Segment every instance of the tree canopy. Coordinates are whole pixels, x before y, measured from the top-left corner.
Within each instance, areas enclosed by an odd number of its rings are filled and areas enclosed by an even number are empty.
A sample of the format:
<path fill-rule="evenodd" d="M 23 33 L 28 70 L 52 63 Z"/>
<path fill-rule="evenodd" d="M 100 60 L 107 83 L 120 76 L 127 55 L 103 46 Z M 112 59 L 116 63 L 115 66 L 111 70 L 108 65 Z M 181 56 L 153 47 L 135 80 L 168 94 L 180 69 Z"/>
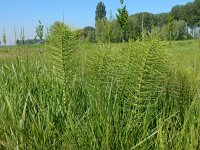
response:
<path fill-rule="evenodd" d="M 194 2 L 190 2 L 184 5 L 177 5 L 173 7 L 170 12 L 166 13 L 154 14 L 147 12 L 143 12 L 135 14 L 129 16 L 124 0 L 120 0 L 122 7 L 118 8 L 118 12 L 115 19 L 107 20 L 106 15 L 106 7 L 103 2 L 99 2 L 96 7 L 95 25 L 96 31 L 91 30 L 90 32 L 84 32 L 86 40 L 88 36 L 93 37 L 94 33 L 96 36 L 96 41 L 104 41 L 109 34 L 109 42 L 119 42 L 126 41 L 130 39 L 134 39 L 135 40 L 139 38 L 143 38 L 143 34 L 149 34 L 155 31 L 159 33 L 162 39 L 173 40 L 177 40 L 191 38 L 191 36 L 197 35 L 196 31 L 197 27 L 200 27 L 200 0 L 194 0 Z"/>
<path fill-rule="evenodd" d="M 97 19 L 101 19 L 105 17 L 106 17 L 106 8 L 103 2 L 99 2 L 96 7 L 96 13 L 95 11 L 96 16 L 95 17 L 95 21 L 99 20 Z"/>

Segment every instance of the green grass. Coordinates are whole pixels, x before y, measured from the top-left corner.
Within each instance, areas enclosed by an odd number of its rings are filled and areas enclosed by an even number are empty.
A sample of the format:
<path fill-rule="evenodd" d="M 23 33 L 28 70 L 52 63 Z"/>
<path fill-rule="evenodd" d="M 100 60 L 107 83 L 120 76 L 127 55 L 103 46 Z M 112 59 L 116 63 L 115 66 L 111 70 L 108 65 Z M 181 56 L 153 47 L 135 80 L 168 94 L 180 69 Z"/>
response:
<path fill-rule="evenodd" d="M 200 64 L 199 60 L 200 56 L 200 46 L 198 40 L 190 40 L 186 41 L 178 41 L 173 43 L 168 49 L 171 51 L 172 51 L 172 55 L 176 56 L 174 57 L 176 65 L 180 65 L 178 66 L 183 67 L 189 69 L 196 69 L 199 73 Z"/>
<path fill-rule="evenodd" d="M 199 63 L 200 57 L 198 41 L 194 40 L 188 41 L 178 41 L 171 44 L 154 39 L 152 40 L 135 42 L 123 44 L 100 45 L 98 44 L 81 44 L 77 49 L 73 69 L 73 74 L 69 72 L 70 79 L 67 85 L 67 93 L 66 93 L 58 75 L 53 69 L 52 60 L 48 61 L 46 53 L 43 47 L 20 47 L 0 48 L 0 149 L 39 149 L 108 149 L 159 149 L 198 149 L 200 146 L 200 97 L 199 82 L 200 68 Z M 67 95 L 67 103 L 64 102 L 65 93 Z"/>
<path fill-rule="evenodd" d="M 40 55 L 41 52 L 42 54 L 44 50 L 44 46 L 36 45 L 32 46 L 14 46 L 4 47 L 0 47 L 0 62 L 3 62 L 8 61 L 12 62 L 16 60 L 20 57 L 21 60 L 27 59 L 31 59 L 33 60 L 37 59 Z"/>

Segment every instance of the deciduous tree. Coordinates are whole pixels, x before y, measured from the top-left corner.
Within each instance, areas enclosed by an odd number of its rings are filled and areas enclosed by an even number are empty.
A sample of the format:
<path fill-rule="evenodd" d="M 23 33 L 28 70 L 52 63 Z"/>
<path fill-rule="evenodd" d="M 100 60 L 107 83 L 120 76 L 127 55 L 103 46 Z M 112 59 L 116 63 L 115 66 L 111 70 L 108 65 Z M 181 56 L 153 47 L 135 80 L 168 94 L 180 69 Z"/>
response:
<path fill-rule="evenodd" d="M 40 23 L 42 22 L 40 20 L 39 23 L 36 29 L 36 36 L 39 37 L 40 41 L 42 41 L 43 35 L 43 30 L 44 26 Z"/>
<path fill-rule="evenodd" d="M 7 41 L 6 37 L 5 28 L 4 31 L 2 39 L 4 44 L 6 45 Z"/>
<path fill-rule="evenodd" d="M 103 19 L 98 19 L 96 23 L 96 38 L 97 42 L 105 42 L 106 38 L 106 34 L 107 24 L 107 19 L 105 18 L 101 18 Z"/>
<path fill-rule="evenodd" d="M 170 15 L 169 20 L 168 26 L 169 34 L 170 38 L 169 36 L 170 42 L 172 39 L 172 34 L 173 36 L 172 32 L 173 34 L 174 24 L 174 19 L 172 15 L 171 17 Z"/>
<path fill-rule="evenodd" d="M 126 11 L 126 6 L 124 6 L 120 9 L 119 7 L 118 12 L 119 14 L 116 15 L 118 23 L 119 23 L 121 28 L 123 32 L 123 41 L 126 41 L 127 39 L 128 24 L 128 17 L 129 15 L 127 9 Z M 121 5 L 123 5 L 124 1 L 122 0 L 120 0 Z"/>

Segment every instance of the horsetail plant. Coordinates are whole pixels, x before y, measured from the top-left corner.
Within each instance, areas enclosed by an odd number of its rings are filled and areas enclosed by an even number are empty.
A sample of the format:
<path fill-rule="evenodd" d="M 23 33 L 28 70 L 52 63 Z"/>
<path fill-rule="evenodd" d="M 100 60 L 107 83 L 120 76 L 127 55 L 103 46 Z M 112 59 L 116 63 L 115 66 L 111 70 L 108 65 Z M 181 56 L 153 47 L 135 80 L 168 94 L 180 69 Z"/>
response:
<path fill-rule="evenodd" d="M 56 76 L 63 87 L 63 93 L 64 107 L 67 107 L 67 101 L 68 83 L 73 76 L 74 62 L 73 55 L 75 54 L 76 48 L 76 43 L 75 36 L 68 26 L 61 22 L 56 22 L 50 29 L 47 35 L 46 44 L 47 52 L 49 57 L 53 62 L 53 74 L 56 75 Z"/>

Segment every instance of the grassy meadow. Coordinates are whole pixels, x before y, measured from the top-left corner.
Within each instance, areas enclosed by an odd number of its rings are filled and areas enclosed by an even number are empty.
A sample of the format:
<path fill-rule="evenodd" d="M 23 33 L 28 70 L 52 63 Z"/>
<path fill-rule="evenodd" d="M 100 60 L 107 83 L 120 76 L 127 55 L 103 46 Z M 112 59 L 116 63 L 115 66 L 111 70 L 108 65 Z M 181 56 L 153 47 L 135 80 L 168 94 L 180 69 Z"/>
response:
<path fill-rule="evenodd" d="M 56 66 L 48 54 L 48 47 L 38 45 L 34 46 L 24 46 L 0 47 L 0 149 L 4 150 L 30 150 L 35 149 L 39 150 L 88 149 L 100 149 L 104 150 L 111 149 L 130 149 L 137 150 L 146 149 L 144 150 L 156 149 L 160 150 L 175 149 L 197 150 L 200 146 L 200 89 L 199 85 L 200 81 L 200 49 L 198 40 L 176 41 L 171 43 L 159 40 L 155 38 L 146 39 L 148 40 L 116 44 L 79 43 L 76 50 L 66 62 L 69 70 L 63 73 L 55 70 Z M 66 79 L 63 86 L 61 79 Z"/>

